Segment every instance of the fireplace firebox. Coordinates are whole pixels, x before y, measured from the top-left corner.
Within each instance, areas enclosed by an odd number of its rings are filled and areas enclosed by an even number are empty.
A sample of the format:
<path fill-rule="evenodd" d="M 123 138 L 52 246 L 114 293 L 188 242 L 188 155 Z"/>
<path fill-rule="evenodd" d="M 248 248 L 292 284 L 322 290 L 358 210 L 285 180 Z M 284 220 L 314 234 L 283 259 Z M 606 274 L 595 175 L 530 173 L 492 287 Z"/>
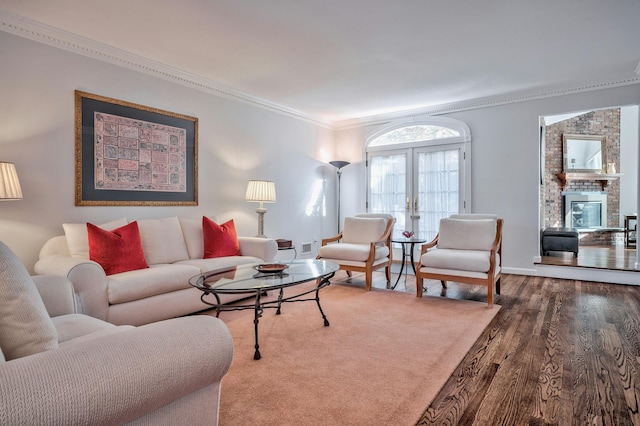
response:
<path fill-rule="evenodd" d="M 562 193 L 563 197 L 564 213 L 564 226 L 569 228 L 586 229 L 607 228 L 607 196 L 606 192 L 567 192 Z"/>

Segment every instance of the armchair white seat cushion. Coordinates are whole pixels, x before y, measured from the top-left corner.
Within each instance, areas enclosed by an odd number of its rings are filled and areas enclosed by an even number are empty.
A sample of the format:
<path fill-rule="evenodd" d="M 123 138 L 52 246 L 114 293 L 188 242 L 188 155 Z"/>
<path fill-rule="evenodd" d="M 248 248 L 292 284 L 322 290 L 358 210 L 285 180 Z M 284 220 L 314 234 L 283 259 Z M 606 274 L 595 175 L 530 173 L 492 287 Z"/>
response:
<path fill-rule="evenodd" d="M 490 267 L 491 258 L 490 251 L 474 250 L 466 250 L 463 252 L 457 249 L 442 249 L 438 248 L 427 252 L 420 257 L 421 265 L 426 268 L 447 269 L 458 271 L 478 272 L 486 274 Z M 496 255 L 499 261 L 499 255 Z"/>
<path fill-rule="evenodd" d="M 346 261 L 363 262 L 367 261 L 370 254 L 370 244 L 361 244 L 347 243 L 333 244 L 321 247 L 319 252 L 323 258 L 333 258 Z M 387 258 L 389 254 L 389 250 L 387 246 L 378 248 L 375 252 L 374 260 L 378 260 Z"/>

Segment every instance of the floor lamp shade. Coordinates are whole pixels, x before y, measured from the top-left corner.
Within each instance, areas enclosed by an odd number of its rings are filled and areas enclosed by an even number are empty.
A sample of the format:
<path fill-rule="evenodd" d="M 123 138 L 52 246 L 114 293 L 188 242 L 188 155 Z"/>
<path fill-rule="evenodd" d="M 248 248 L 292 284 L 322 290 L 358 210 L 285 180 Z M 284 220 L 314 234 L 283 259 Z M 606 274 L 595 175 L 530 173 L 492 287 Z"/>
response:
<path fill-rule="evenodd" d="M 7 162 L 0 162 L 0 200 L 15 200 L 23 198 L 21 189 L 14 163 Z"/>
<path fill-rule="evenodd" d="M 268 209 L 263 208 L 263 203 L 276 203 L 276 196 L 275 185 L 273 181 L 249 180 L 245 197 L 245 201 L 250 202 L 260 202 L 259 207 L 255 209 L 258 216 L 258 233 L 257 237 L 265 238 L 264 231 L 264 215 Z"/>

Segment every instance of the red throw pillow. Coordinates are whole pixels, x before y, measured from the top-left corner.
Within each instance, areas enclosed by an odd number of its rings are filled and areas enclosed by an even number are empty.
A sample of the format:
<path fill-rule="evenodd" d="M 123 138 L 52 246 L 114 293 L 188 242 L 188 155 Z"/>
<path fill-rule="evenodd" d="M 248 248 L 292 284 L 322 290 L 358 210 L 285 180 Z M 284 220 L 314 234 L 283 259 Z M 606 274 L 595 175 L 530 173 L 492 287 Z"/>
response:
<path fill-rule="evenodd" d="M 202 222 L 204 245 L 204 254 L 203 258 L 212 258 L 230 256 L 240 256 L 241 254 L 234 221 L 230 220 L 220 225 L 216 223 L 208 218 L 203 216 Z"/>
<path fill-rule="evenodd" d="M 87 223 L 89 250 L 89 255 L 90 259 L 100 264 L 108 275 L 134 270 L 148 268 L 143 251 L 137 222 L 135 221 L 121 227 L 110 231 L 101 228 L 90 223 Z"/>

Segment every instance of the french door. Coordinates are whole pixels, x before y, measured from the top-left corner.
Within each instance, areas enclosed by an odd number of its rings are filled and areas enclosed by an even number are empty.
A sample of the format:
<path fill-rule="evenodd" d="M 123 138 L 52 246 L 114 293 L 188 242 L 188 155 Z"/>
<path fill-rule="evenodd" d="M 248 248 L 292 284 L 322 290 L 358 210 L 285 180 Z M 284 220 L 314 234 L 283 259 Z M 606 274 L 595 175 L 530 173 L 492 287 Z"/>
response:
<path fill-rule="evenodd" d="M 376 213 L 391 213 L 396 219 L 394 230 L 394 237 L 400 238 L 405 230 L 412 231 L 416 237 L 429 241 L 437 235 L 440 219 L 464 210 L 464 186 L 465 162 L 464 143 L 430 146 L 368 152 L 368 211 Z"/>

